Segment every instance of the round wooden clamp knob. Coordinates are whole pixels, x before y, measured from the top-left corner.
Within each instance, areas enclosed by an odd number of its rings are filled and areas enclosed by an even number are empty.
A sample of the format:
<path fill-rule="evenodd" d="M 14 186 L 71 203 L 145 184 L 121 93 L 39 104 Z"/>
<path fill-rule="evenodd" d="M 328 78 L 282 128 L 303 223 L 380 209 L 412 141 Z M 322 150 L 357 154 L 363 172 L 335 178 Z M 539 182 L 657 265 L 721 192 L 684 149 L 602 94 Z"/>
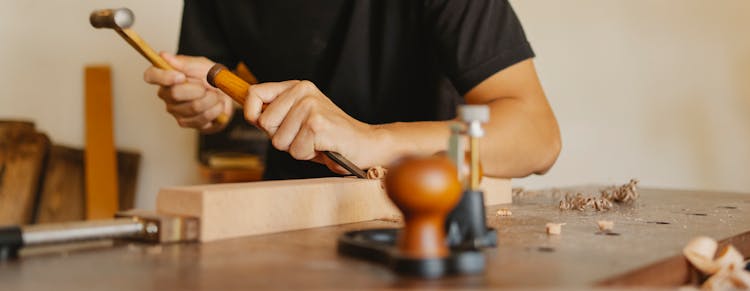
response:
<path fill-rule="evenodd" d="M 385 180 L 386 191 L 391 199 L 404 215 L 405 226 L 400 235 L 397 245 L 402 256 L 413 258 L 432 258 L 445 257 L 449 255 L 445 239 L 445 219 L 458 202 L 461 195 L 461 188 L 456 168 L 448 158 L 443 156 L 431 156 L 418 158 L 409 158 L 390 168 Z"/>

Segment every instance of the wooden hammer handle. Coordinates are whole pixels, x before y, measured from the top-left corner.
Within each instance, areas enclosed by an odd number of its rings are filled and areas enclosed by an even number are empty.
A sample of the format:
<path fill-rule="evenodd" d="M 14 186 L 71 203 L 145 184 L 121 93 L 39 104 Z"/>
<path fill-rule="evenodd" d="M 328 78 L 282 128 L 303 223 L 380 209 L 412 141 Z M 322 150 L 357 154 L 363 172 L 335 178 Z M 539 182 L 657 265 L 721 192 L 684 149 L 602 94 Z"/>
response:
<path fill-rule="evenodd" d="M 115 29 L 129 44 L 143 56 L 154 66 L 160 69 L 167 70 L 176 70 L 160 56 L 132 29 L 127 28 L 125 29 Z M 227 124 L 229 121 L 229 117 L 223 113 L 217 117 L 216 122 L 223 124 Z"/>
<path fill-rule="evenodd" d="M 151 48 L 136 32 L 131 29 L 127 28 L 128 29 L 116 29 L 117 32 L 135 49 L 150 62 L 156 67 L 165 70 L 176 70 L 170 65 Z"/>

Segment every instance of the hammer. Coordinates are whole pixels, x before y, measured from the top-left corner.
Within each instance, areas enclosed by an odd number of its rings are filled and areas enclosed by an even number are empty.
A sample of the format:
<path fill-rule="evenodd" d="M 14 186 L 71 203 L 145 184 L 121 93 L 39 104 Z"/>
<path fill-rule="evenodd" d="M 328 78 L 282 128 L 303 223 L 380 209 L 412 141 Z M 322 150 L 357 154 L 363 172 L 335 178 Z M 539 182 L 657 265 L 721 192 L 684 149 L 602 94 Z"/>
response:
<path fill-rule="evenodd" d="M 108 28 L 113 29 L 136 50 L 156 67 L 165 70 L 173 70 L 175 69 L 171 66 L 152 49 L 134 30 L 130 29 L 134 22 L 134 14 L 129 8 L 120 8 L 118 9 L 103 9 L 93 11 L 90 15 L 90 23 L 95 28 Z M 227 115 L 222 113 L 216 120 L 221 124 L 226 124 L 229 120 Z"/>

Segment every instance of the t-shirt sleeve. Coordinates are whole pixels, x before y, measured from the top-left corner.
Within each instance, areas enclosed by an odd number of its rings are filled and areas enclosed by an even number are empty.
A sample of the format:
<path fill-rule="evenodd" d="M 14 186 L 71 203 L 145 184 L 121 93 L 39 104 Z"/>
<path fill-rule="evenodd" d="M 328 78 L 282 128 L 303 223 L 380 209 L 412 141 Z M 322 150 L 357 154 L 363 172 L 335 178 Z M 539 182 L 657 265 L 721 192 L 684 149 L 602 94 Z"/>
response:
<path fill-rule="evenodd" d="M 221 23 L 217 12 L 216 1 L 212 0 L 185 0 L 184 2 L 181 28 L 178 49 L 179 54 L 198 56 L 203 56 L 232 68 L 237 64 L 237 58 L 232 54 L 225 36 L 225 30 L 221 28 Z"/>
<path fill-rule="evenodd" d="M 425 21 L 426 29 L 430 30 L 441 66 L 460 94 L 464 94 L 483 81 L 494 74 L 510 66 L 527 59 L 534 57 L 534 53 L 528 41 L 518 18 L 507 0 L 426 0 L 425 5 Z"/>

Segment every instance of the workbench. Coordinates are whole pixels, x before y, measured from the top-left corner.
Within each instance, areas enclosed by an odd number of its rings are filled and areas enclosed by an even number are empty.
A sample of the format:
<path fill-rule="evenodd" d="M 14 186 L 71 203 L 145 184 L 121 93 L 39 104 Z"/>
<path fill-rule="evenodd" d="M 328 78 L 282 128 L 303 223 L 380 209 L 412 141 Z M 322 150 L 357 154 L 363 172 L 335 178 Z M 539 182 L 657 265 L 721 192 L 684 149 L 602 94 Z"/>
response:
<path fill-rule="evenodd" d="M 683 247 L 693 236 L 704 235 L 731 242 L 747 257 L 750 252 L 750 194 L 648 189 L 640 189 L 640 198 L 632 205 L 618 205 L 606 212 L 567 210 L 558 210 L 560 190 L 528 191 L 514 196 L 514 204 L 488 207 L 488 224 L 498 229 L 498 248 L 486 251 L 487 269 L 482 275 L 426 280 L 398 277 L 384 267 L 337 254 L 335 241 L 344 231 L 380 227 L 399 227 L 399 222 L 375 221 L 202 243 L 158 245 L 117 242 L 113 246 L 71 251 L 59 251 L 43 254 L 23 254 L 19 260 L 0 263 L 0 290 L 200 290 L 310 288 L 326 289 L 399 288 L 403 287 L 426 288 L 569 287 L 628 285 L 676 286 L 694 279 L 695 275 L 680 254 Z M 603 219 L 615 221 L 613 233 L 599 234 L 596 222 Z M 566 223 L 561 235 L 546 235 L 545 226 L 549 222 Z M 513 216 L 496 216 L 498 208 L 509 208 Z M 582 187 L 572 190 L 583 191 L 596 187 Z"/>

